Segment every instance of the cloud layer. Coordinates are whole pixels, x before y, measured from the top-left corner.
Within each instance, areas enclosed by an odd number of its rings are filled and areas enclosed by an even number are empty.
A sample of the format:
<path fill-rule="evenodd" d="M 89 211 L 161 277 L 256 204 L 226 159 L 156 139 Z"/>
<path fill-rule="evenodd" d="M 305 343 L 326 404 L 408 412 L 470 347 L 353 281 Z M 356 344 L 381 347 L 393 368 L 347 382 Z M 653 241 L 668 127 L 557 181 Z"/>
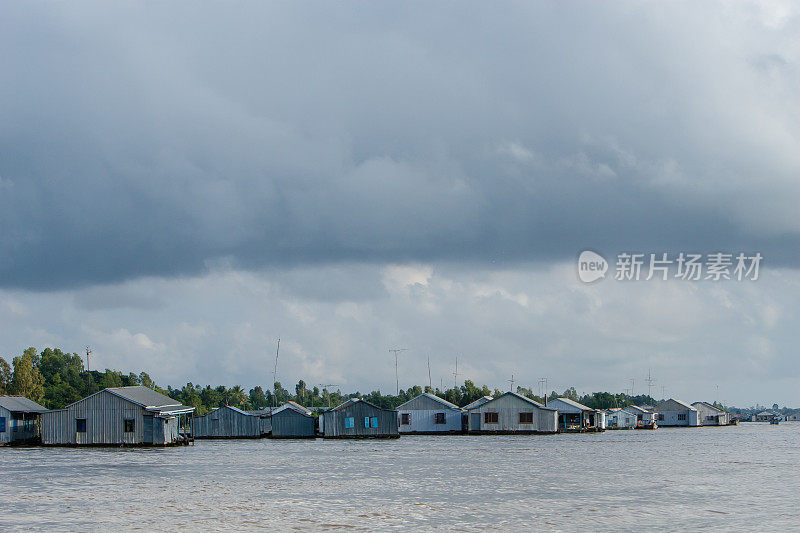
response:
<path fill-rule="evenodd" d="M 284 3 L 189 7 L 184 4 L 96 4 L 41 6 L 6 4 L 0 27 L 0 193 L 0 284 L 8 287 L 61 288 L 147 276 L 196 275 L 220 260 L 241 268 L 335 262 L 468 261 L 481 264 L 567 259 L 587 246 L 603 251 L 760 250 L 775 264 L 796 266 L 800 247 L 800 187 L 797 10 L 777 4 L 598 5 L 591 3 L 508 3 L 503 9 L 482 4 L 297 5 Z"/>

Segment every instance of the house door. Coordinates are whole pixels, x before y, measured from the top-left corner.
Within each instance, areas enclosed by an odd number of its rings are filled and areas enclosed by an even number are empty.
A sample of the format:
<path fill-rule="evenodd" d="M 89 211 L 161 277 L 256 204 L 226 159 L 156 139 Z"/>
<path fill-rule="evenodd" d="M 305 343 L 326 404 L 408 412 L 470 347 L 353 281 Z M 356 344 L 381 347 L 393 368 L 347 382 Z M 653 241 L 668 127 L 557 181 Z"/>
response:
<path fill-rule="evenodd" d="M 153 444 L 153 415 L 143 415 L 143 438 L 142 442 L 146 444 Z"/>
<path fill-rule="evenodd" d="M 470 413 L 470 419 L 469 430 L 480 430 L 481 424 L 481 413 Z"/>

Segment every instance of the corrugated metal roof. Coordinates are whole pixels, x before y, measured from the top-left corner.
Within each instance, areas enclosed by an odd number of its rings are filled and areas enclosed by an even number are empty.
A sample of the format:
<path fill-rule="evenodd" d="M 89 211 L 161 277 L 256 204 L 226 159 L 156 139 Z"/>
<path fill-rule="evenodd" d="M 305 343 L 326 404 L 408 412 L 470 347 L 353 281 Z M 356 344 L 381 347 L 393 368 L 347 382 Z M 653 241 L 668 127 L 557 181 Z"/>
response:
<path fill-rule="evenodd" d="M 461 408 L 454 404 L 444 399 L 433 394 L 427 393 L 423 393 L 402 404 L 396 409 L 398 409 L 422 396 L 426 397 L 443 405 L 449 408 L 454 409 L 460 410 Z"/>
<path fill-rule="evenodd" d="M 48 411 L 48 409 L 41 405 L 23 396 L 0 396 L 0 406 L 10 411 L 19 412 L 25 412 L 40 413 Z"/>
<path fill-rule="evenodd" d="M 141 386 L 131 386 L 127 387 L 111 387 L 104 389 L 114 394 L 145 407 L 159 407 L 181 405 L 178 401 L 147 387 Z"/>
<path fill-rule="evenodd" d="M 666 401 L 673 401 L 678 404 L 685 407 L 690 410 L 696 410 L 694 407 L 686 402 L 674 398 L 670 398 L 670 399 Z"/>
<path fill-rule="evenodd" d="M 482 406 L 487 403 L 501 398 L 509 395 L 513 396 L 525 402 L 532 404 L 541 409 L 555 411 L 558 409 L 546 406 L 527 397 L 517 393 L 509 391 L 496 398 L 492 398 L 489 400 L 473 405 L 475 402 L 469 406 L 464 407 L 465 410 L 469 410 L 477 408 Z"/>
<path fill-rule="evenodd" d="M 310 410 L 304 408 L 298 404 L 294 402 L 288 402 L 283 405 L 273 410 L 270 414 L 274 415 L 287 409 L 298 413 L 305 416 L 313 416 Z"/>
<path fill-rule="evenodd" d="M 650 411 L 639 406 L 633 405 L 631 405 L 626 408 L 631 410 L 636 411 L 643 413 L 650 413 Z"/>
<path fill-rule="evenodd" d="M 595 411 L 595 410 L 578 402 L 572 400 L 568 398 L 563 397 L 559 397 L 557 400 L 582 410 Z"/>
<path fill-rule="evenodd" d="M 388 411 L 396 411 L 396 409 L 388 409 L 382 408 L 376 405 L 371 403 L 360 398 L 350 398 L 341 404 L 328 410 L 330 411 L 337 411 L 353 403 L 361 402 L 365 404 L 369 405 L 377 409 Z"/>
<path fill-rule="evenodd" d="M 699 405 L 697 404 L 702 404 L 708 408 L 716 411 L 722 413 L 725 411 L 709 403 L 700 401 L 701 402 L 694 402 L 692 405 L 693 407 Z"/>
<path fill-rule="evenodd" d="M 489 396 L 484 396 L 468 404 L 462 408 L 466 410 L 474 408 L 479 406 L 493 399 L 493 397 Z"/>

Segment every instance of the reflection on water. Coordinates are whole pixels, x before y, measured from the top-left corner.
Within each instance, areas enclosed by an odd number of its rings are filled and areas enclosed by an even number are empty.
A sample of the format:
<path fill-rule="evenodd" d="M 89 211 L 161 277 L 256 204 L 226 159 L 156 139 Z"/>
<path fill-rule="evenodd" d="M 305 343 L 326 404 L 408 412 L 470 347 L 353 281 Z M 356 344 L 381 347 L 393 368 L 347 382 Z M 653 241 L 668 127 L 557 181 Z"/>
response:
<path fill-rule="evenodd" d="M 790 530 L 796 528 L 800 485 L 800 423 L 768 424 L 752 423 L 734 427 L 686 428 L 543 436 L 466 436 L 408 437 L 387 441 L 286 441 L 282 440 L 200 441 L 193 447 L 161 449 L 74 449 L 0 448 L 0 527 L 32 529 L 191 529 L 368 530 L 401 528 L 473 531 L 492 529 L 504 531 L 520 527 L 567 531 L 630 530 Z"/>

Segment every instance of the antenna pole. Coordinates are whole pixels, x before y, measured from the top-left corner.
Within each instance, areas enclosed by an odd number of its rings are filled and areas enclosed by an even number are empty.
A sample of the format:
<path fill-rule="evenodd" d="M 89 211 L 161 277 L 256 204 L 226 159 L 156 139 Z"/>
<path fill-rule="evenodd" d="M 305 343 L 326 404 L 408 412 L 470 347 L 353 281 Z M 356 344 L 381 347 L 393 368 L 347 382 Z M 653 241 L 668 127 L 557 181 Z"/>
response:
<path fill-rule="evenodd" d="M 273 374 L 273 407 L 277 407 L 277 389 L 276 385 L 277 381 L 277 367 L 279 354 L 280 342 L 280 338 L 278 338 Z"/>
<path fill-rule="evenodd" d="M 430 356 L 428 356 L 427 361 L 428 366 L 429 382 L 429 388 L 431 391 L 432 392 L 433 391 L 432 386 L 432 382 L 430 364 Z"/>
<path fill-rule="evenodd" d="M 513 373 L 510 380 L 506 380 L 510 382 L 510 391 L 513 392 L 515 380 L 514 377 Z"/>
<path fill-rule="evenodd" d="M 648 376 L 646 380 L 645 381 L 647 382 L 648 386 L 648 396 L 652 398 L 652 393 L 651 391 L 653 384 L 656 380 L 652 378 L 650 368 L 648 371 Z"/>
<path fill-rule="evenodd" d="M 389 352 L 394 354 L 395 359 L 396 381 L 396 396 L 399 396 L 399 382 L 398 359 L 398 353 L 408 350 L 404 348 L 396 348 L 394 349 L 389 349 Z"/>
<path fill-rule="evenodd" d="M 455 364 L 455 370 L 453 374 L 454 376 L 454 389 L 458 388 L 457 387 L 457 378 L 459 374 L 458 373 L 458 357 L 456 357 Z"/>

